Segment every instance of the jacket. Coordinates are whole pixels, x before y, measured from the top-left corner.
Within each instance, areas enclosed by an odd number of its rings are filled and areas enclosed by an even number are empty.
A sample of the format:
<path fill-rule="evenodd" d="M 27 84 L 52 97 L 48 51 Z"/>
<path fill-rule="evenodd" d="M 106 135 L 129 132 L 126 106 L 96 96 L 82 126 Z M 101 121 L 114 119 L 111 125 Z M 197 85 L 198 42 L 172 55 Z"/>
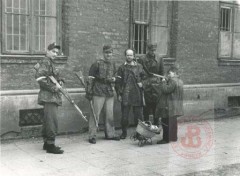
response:
<path fill-rule="evenodd" d="M 182 80 L 178 77 L 174 77 L 170 79 L 169 78 L 168 82 L 162 82 L 161 84 L 153 86 L 156 91 L 157 91 L 159 95 L 159 99 L 157 104 L 156 113 L 155 112 L 156 117 L 166 118 L 177 117 L 184 115 L 183 108 L 183 84 Z"/>
<path fill-rule="evenodd" d="M 58 81 L 63 81 L 63 79 L 60 79 L 59 75 L 59 71 L 54 67 L 53 62 L 51 58 L 46 57 L 42 59 L 40 63 L 36 64 L 34 68 L 36 71 L 35 77 L 39 84 L 40 88 L 40 90 L 38 96 L 38 103 L 39 105 L 43 105 L 46 103 L 55 103 L 59 106 L 63 105 L 62 104 L 61 94 L 60 92 L 56 92 L 54 88 L 55 88 L 55 83 L 54 85 L 48 77 L 48 76 L 52 76 Z"/>
<path fill-rule="evenodd" d="M 144 76 L 144 71 L 141 65 L 135 62 L 132 62 L 132 64 L 128 64 L 126 63 L 120 66 L 117 72 L 117 76 L 116 89 L 117 95 L 122 97 L 122 101 L 123 105 L 142 106 L 143 106 L 143 95 L 142 91 L 144 91 L 136 84 L 142 82 L 142 80 Z"/>
<path fill-rule="evenodd" d="M 157 92 L 151 87 L 152 83 L 155 83 L 156 79 L 156 78 L 150 75 L 150 73 L 158 74 L 160 75 L 164 75 L 164 67 L 163 58 L 161 58 L 155 55 L 154 57 L 153 57 L 148 54 L 146 54 L 138 59 L 138 61 L 143 67 L 145 71 L 148 75 L 148 77 L 145 77 L 145 82 L 147 82 L 147 86 L 145 87 L 144 92 L 146 102 L 155 102 L 156 104 L 158 97 Z"/>
<path fill-rule="evenodd" d="M 116 70 L 115 63 L 114 63 L 110 61 L 106 61 L 103 59 L 101 59 L 92 64 L 89 71 L 89 75 L 87 83 L 86 93 L 93 96 L 97 96 L 110 97 L 114 96 L 114 92 L 113 94 L 114 88 L 114 81 L 112 81 L 112 78 L 116 72 Z"/>

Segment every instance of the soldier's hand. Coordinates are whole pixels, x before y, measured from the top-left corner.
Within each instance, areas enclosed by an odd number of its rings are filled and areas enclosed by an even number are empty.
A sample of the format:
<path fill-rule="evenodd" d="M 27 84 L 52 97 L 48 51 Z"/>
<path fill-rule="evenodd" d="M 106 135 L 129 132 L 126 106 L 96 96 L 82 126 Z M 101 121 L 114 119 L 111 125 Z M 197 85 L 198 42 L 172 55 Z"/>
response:
<path fill-rule="evenodd" d="M 89 100 L 90 102 L 93 98 L 92 94 L 88 93 L 86 93 L 85 98 Z"/>
<path fill-rule="evenodd" d="M 59 87 L 57 86 L 55 86 L 52 88 L 53 92 L 58 92 L 59 91 Z"/>
<path fill-rule="evenodd" d="M 142 82 L 138 82 L 140 83 L 137 83 L 140 88 L 144 87 L 143 86 Z"/>
<path fill-rule="evenodd" d="M 118 96 L 118 101 L 121 102 L 122 102 L 122 97 L 120 96 Z"/>
<path fill-rule="evenodd" d="M 115 76 L 114 78 L 113 76 L 111 79 L 112 82 L 115 82 L 116 80 Z"/>
<path fill-rule="evenodd" d="M 59 83 L 62 87 L 64 84 L 64 82 L 63 81 L 59 81 Z"/>

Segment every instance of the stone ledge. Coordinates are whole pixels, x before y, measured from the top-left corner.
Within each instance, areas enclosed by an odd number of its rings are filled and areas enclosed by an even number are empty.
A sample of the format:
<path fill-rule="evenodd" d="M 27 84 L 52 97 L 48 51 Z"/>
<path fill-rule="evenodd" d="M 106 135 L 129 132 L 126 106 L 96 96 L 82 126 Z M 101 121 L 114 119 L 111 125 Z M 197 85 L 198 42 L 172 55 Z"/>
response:
<path fill-rule="evenodd" d="M 199 84 L 185 85 L 184 86 L 185 89 L 200 88 L 208 88 L 223 87 L 229 87 L 240 86 L 240 83 L 219 83 L 217 84 Z"/>
<path fill-rule="evenodd" d="M 0 91 L 0 96 L 7 96 L 22 95 L 37 95 L 39 91 L 39 89 L 34 89 L 32 90 L 4 90 Z M 70 93 L 84 93 L 85 91 L 85 89 L 83 88 L 71 88 L 67 89 L 67 92 Z"/>
<path fill-rule="evenodd" d="M 41 60 L 44 56 L 45 55 L 0 55 L 1 59 L 1 64 L 35 64 Z M 67 62 L 68 58 L 67 56 L 58 56 L 55 61 L 58 64 L 65 64 Z"/>
<path fill-rule="evenodd" d="M 224 87 L 231 87 L 240 86 L 240 83 L 220 83 L 218 84 L 198 84 L 188 85 L 184 85 L 184 89 L 202 88 L 207 88 Z M 38 94 L 39 90 L 40 89 L 34 89 L 32 90 L 4 90 L 0 91 L 0 96 L 15 95 L 31 95 Z M 83 88 L 71 88 L 67 89 L 68 93 L 85 93 L 85 89 Z"/>
<path fill-rule="evenodd" d="M 219 58 L 218 61 L 218 65 L 221 66 L 240 66 L 240 59 L 233 59 Z"/>

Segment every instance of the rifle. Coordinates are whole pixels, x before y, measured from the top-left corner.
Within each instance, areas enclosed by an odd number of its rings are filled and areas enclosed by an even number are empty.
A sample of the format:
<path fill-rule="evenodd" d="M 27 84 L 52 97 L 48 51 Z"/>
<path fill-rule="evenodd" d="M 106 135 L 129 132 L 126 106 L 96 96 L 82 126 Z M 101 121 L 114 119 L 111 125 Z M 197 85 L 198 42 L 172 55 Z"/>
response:
<path fill-rule="evenodd" d="M 158 77 L 159 78 L 166 79 L 166 77 L 161 75 L 150 72 L 144 63 L 142 63 L 138 62 L 143 66 L 144 71 L 148 74 L 146 75 Z"/>
<path fill-rule="evenodd" d="M 166 79 L 166 77 L 161 75 L 152 73 L 150 72 L 153 76 L 164 79 Z"/>
<path fill-rule="evenodd" d="M 98 128 L 98 123 L 95 112 L 93 106 L 93 101 L 91 100 L 89 101 L 91 110 L 93 115 L 96 127 Z M 86 91 L 86 84 L 85 84 L 83 76 L 81 71 L 80 70 L 78 75 L 78 73 L 75 73 L 75 74 L 80 81 L 83 86 L 84 86 L 84 87 Z"/>
<path fill-rule="evenodd" d="M 75 108 L 81 116 L 86 122 L 88 121 L 80 109 L 76 104 L 71 98 L 67 91 L 61 87 L 61 86 L 56 79 L 52 76 L 48 76 L 51 81 L 55 84 L 60 91 L 66 98 Z"/>

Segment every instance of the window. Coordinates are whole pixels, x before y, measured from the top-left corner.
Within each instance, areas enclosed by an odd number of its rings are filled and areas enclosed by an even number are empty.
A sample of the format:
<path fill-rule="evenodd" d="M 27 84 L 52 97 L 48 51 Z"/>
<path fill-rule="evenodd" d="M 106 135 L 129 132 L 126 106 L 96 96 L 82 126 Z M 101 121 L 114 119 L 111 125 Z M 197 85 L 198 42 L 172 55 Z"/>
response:
<path fill-rule="evenodd" d="M 55 0 L 2 0 L 3 8 L 2 22 L 3 40 L 3 53 L 30 54 L 42 54 L 46 49 L 48 44 L 54 42 L 60 42 L 56 40 L 58 39 L 58 31 L 57 31 L 59 23 L 57 7 L 59 1 Z"/>
<path fill-rule="evenodd" d="M 240 49 L 239 51 L 240 45 L 240 9 L 239 5 L 231 3 L 220 3 L 220 8 L 219 31 L 219 58 L 234 59 L 232 60 L 240 59 Z"/>
<path fill-rule="evenodd" d="M 157 45 L 157 53 L 164 56 L 168 54 L 169 29 L 168 15 L 169 7 L 170 3 L 168 1 L 150 0 L 132 0 L 132 31 L 131 44 L 132 46 L 135 50 L 137 54 L 145 54 L 146 52 L 146 45 L 149 43 L 156 43 Z"/>

